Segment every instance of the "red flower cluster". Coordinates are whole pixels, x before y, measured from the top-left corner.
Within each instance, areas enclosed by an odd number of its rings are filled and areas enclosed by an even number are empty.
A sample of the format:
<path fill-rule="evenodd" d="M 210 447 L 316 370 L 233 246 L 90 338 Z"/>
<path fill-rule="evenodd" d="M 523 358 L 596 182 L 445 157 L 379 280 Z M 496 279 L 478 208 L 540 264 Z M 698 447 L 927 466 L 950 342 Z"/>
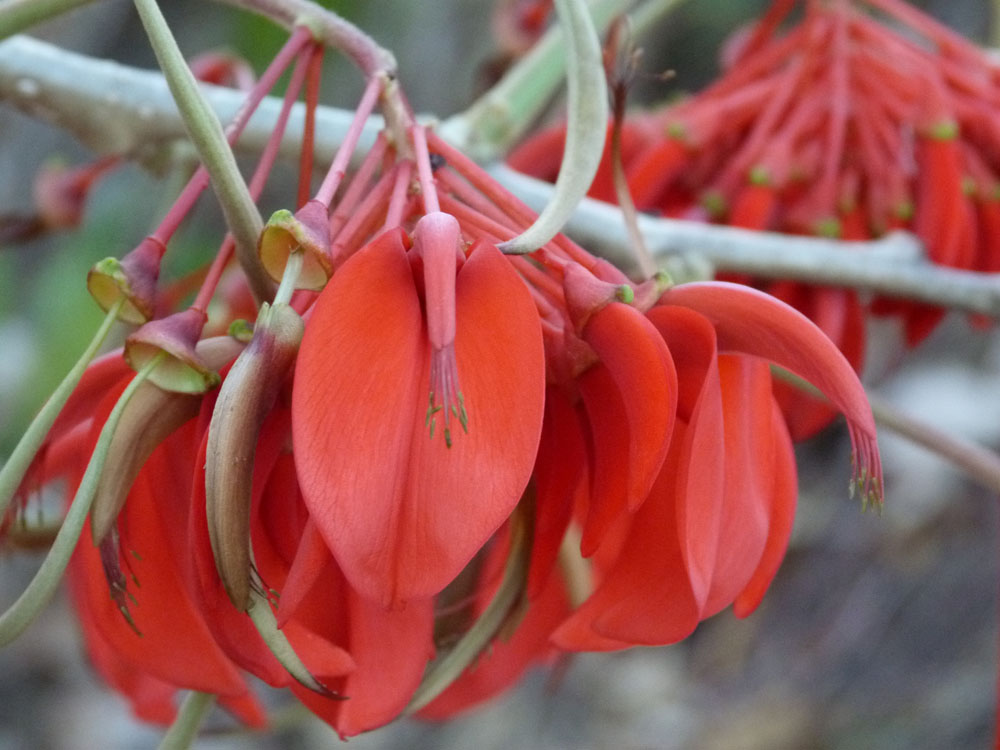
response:
<path fill-rule="evenodd" d="M 209 326 L 198 306 L 152 320 L 130 337 L 125 358 L 149 377 L 125 405 L 110 444 L 87 527 L 70 566 L 72 593 L 91 657 L 101 674 L 146 720 L 168 721 L 179 687 L 213 693 L 241 720 L 257 726 L 266 720 L 246 675 L 290 690 L 345 737 L 372 729 L 411 709 L 439 719 L 485 699 L 514 682 L 525 668 L 565 650 L 602 650 L 676 642 L 731 603 L 740 617 L 755 609 L 782 559 L 794 515 L 797 479 L 790 440 L 773 395 L 768 361 L 814 382 L 848 419 L 856 460 L 854 484 L 866 502 L 881 503 L 881 472 L 871 412 L 852 368 L 821 331 L 791 307 L 748 287 L 718 282 L 671 287 L 663 277 L 636 284 L 561 235 L 528 256 L 506 256 L 496 247 L 530 225 L 535 216 L 456 149 L 411 122 L 391 140 L 381 136 L 334 202 L 341 152 L 317 196 L 294 214 L 277 212 L 260 237 L 261 262 L 282 283 L 272 301 L 260 307 L 251 337 L 231 322 L 248 297 L 242 276 L 225 283 Z M 92 364 L 50 433 L 21 491 L 63 486 L 73 496 L 111 412 L 135 376 L 117 352 Z M 238 335 L 206 336 L 227 326 Z"/>
<path fill-rule="evenodd" d="M 803 4 L 802 18 L 782 29 L 784 19 L 800 2 L 776 0 L 761 21 L 736 35 L 724 52 L 725 73 L 704 91 L 655 113 L 637 115 L 625 122 L 621 155 L 636 208 L 672 217 L 718 222 L 746 228 L 862 240 L 902 227 L 914 231 L 925 243 L 930 261 L 944 265 L 990 272 L 1000 271 L 1000 159 L 1000 140 L 994 104 L 1000 83 L 995 64 L 966 40 L 900 0 L 844 0 Z M 730 277 L 743 283 L 752 283 L 804 312 L 836 343 L 857 371 L 863 366 L 865 311 L 902 316 L 911 346 L 926 337 L 944 313 L 936 308 L 879 299 L 869 306 L 850 290 Z M 509 159 L 515 168 L 546 179 L 555 178 L 562 129 L 556 128 L 527 142 Z M 829 410 L 779 384 L 794 436 L 807 436 L 829 421 Z M 608 157 L 590 195 L 616 202 Z M 866 5 L 905 27 L 904 33 L 865 13 Z"/>

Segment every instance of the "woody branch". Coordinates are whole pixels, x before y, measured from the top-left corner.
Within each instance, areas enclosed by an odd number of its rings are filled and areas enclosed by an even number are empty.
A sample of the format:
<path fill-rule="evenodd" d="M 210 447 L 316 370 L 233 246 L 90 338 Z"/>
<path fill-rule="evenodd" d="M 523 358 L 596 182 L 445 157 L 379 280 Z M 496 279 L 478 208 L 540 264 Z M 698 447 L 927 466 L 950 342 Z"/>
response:
<path fill-rule="evenodd" d="M 1000 275 L 969 272 L 932 265 L 925 260 L 920 242 L 910 233 L 897 232 L 875 241 L 850 242 L 756 232 L 692 222 L 642 216 L 639 223 L 652 253 L 661 261 L 674 255 L 701 257 L 716 269 L 854 288 L 1000 318 Z M 150 163 L 184 137 L 183 124 L 161 75 L 72 53 L 26 37 L 14 37 L 0 43 L 0 98 L 26 113 L 62 127 L 98 153 L 117 153 Z M 585 199 L 567 226 L 568 233 L 589 244 L 615 262 L 629 264 L 628 233 L 616 207 Z M 330 161 L 354 114 L 322 106 L 317 113 L 315 156 L 318 161 Z M 260 152 L 270 134 L 282 102 L 267 98 L 236 146 L 246 152 Z M 521 198 L 538 209 L 548 201 L 552 187 L 497 165 L 493 169 L 495 176 Z M 237 91 L 205 85 L 207 99 L 224 122 L 239 108 L 242 98 Z M 298 153 L 296 132 L 301 132 L 303 107 L 296 107 L 280 152 L 289 159 Z M 372 140 L 382 123 L 373 117 L 363 138 L 362 149 Z"/>

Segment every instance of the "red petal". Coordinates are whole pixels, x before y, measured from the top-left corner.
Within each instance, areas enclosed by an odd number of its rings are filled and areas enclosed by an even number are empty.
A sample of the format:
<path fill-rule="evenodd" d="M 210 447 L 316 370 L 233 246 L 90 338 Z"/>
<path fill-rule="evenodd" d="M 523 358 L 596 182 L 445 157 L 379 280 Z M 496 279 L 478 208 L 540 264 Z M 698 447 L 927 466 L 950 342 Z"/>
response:
<path fill-rule="evenodd" d="M 609 527 L 628 508 L 628 450 L 629 438 L 627 416 L 621 394 L 608 369 L 603 363 L 596 363 L 576 379 L 585 406 L 590 430 L 591 469 L 589 505 L 581 543 L 581 552 L 586 557 L 591 556 L 600 545 Z"/>
<path fill-rule="evenodd" d="M 118 521 L 126 574 L 134 575 L 139 583 L 128 587 L 135 599 L 128 608 L 141 637 L 133 631 L 111 597 L 97 550 L 90 542 L 89 528 L 84 530 L 74 558 L 74 565 L 80 566 L 95 625 L 120 657 L 153 676 L 177 686 L 208 692 L 240 696 L 248 690 L 241 675 L 217 644 L 203 616 L 190 597 L 182 579 L 183 563 L 191 553 L 185 535 L 187 510 L 183 498 L 189 494 L 189 481 L 183 468 L 194 463 L 194 452 L 189 446 L 197 437 L 192 423 L 156 449 L 137 478 Z"/>
<path fill-rule="evenodd" d="M 678 420 L 673 445 L 648 499 L 636 513 L 622 554 L 592 595 L 553 635 L 553 642 L 561 648 L 572 650 L 612 650 L 639 644 L 660 645 L 679 641 L 691 633 L 698 623 L 699 607 L 693 596 L 679 543 L 676 507 L 676 478 L 681 445 L 686 441 L 686 425 Z"/>
<path fill-rule="evenodd" d="M 704 606 L 711 586 L 718 550 L 719 535 L 724 503 L 725 449 L 722 393 L 715 344 L 715 331 L 702 315 L 688 309 L 670 306 L 658 306 L 649 311 L 649 318 L 661 333 L 675 361 L 680 387 L 686 399 L 693 402 L 686 405 L 689 423 L 680 446 L 676 474 L 676 522 L 681 552 L 690 582 L 690 589 L 699 610 Z"/>
<path fill-rule="evenodd" d="M 667 291 L 660 300 L 664 303 L 689 307 L 704 314 L 716 328 L 719 350 L 754 355 L 771 361 L 802 377 L 820 389 L 846 416 L 854 450 L 858 477 L 863 500 L 881 503 L 882 483 L 881 464 L 877 448 L 875 424 L 863 389 L 853 369 L 836 347 L 806 318 L 792 308 L 757 290 L 723 282 L 704 282 L 677 286 Z"/>
<path fill-rule="evenodd" d="M 513 685 L 532 664 L 543 660 L 555 652 L 549 641 L 550 634 L 569 612 L 563 580 L 558 576 L 550 576 L 544 588 L 537 597 L 530 602 L 526 613 L 508 639 L 502 635 L 438 697 L 418 713 L 424 719 L 444 720 L 485 701 Z M 496 585 L 482 592 L 488 596 L 481 596 L 482 609 L 492 596 Z M 507 553 L 507 545 L 496 545 L 501 553 Z"/>
<path fill-rule="evenodd" d="M 495 247 L 482 245 L 473 251 L 457 277 L 457 367 L 469 421 L 468 434 L 457 434 L 450 449 L 440 435 L 432 438 L 425 423 L 429 388 L 430 350 L 408 261 L 399 234 L 388 234 L 361 250 L 338 272 L 317 301 L 301 347 L 293 395 L 295 458 L 305 502 L 348 579 L 364 595 L 385 603 L 432 595 L 443 589 L 510 514 L 529 479 L 540 435 L 544 392 L 544 366 L 539 318 L 526 288 Z"/>
<path fill-rule="evenodd" d="M 344 645 L 354 658 L 356 669 L 349 675 L 329 685 L 348 700 L 330 700 L 297 684 L 292 686 L 293 692 L 309 709 L 334 726 L 344 738 L 382 726 L 397 717 L 406 706 L 415 691 L 434 652 L 432 644 L 433 604 L 431 600 L 410 600 L 402 610 L 388 611 L 346 587 L 342 595 L 331 598 L 326 589 L 332 582 L 326 581 L 315 589 L 311 604 L 323 604 L 327 609 L 332 600 L 340 614 L 339 618 L 327 612 L 323 617 L 326 623 L 321 635 L 331 640 L 336 629 L 343 633 Z M 341 618 L 341 625 L 331 630 L 330 623 Z"/>
<path fill-rule="evenodd" d="M 725 430 L 725 487 L 721 518 L 718 530 L 718 548 L 710 590 L 702 614 L 703 619 L 730 605 L 750 579 L 762 555 L 767 537 L 771 502 L 773 462 L 772 414 L 774 406 L 769 368 L 765 362 L 744 356 L 722 355 L 719 359 Z"/>
<path fill-rule="evenodd" d="M 545 416 L 534 473 L 536 493 L 536 516 L 529 571 L 528 596 L 532 599 L 541 592 L 557 559 L 562 540 L 571 519 L 577 495 L 586 491 L 587 483 L 586 466 L 588 461 L 583 429 L 575 409 L 561 390 L 551 386 L 546 393 Z"/>
<path fill-rule="evenodd" d="M 620 303 L 613 303 L 603 308 L 591 317 L 583 332 L 584 339 L 592 346 L 608 369 L 623 397 L 629 432 L 627 496 L 628 509 L 633 512 L 645 499 L 667 453 L 677 404 L 677 376 L 668 348 L 654 326 L 636 309 Z"/>
<path fill-rule="evenodd" d="M 774 442 L 772 473 L 774 483 L 771 492 L 772 496 L 767 540 L 762 555 L 750 580 L 734 602 L 734 614 L 738 617 L 746 617 L 757 608 L 778 569 L 786 551 L 792 529 L 798 494 L 798 487 L 795 458 L 791 439 L 778 409 L 774 406 L 771 417 Z"/>

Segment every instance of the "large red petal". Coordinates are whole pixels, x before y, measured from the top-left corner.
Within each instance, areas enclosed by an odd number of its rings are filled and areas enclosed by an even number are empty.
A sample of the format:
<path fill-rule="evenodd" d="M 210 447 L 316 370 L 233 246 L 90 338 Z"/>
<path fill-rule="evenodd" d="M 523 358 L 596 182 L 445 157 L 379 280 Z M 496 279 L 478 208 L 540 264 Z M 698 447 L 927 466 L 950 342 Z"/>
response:
<path fill-rule="evenodd" d="M 305 502 L 348 579 L 362 594 L 387 604 L 434 594 L 446 586 L 513 510 L 529 478 L 540 434 L 544 394 L 544 366 L 539 318 L 528 292 L 501 254 L 491 246 L 478 246 L 460 270 L 456 288 L 458 326 L 455 345 L 460 386 L 468 412 L 469 434 L 460 433 L 455 419 L 453 447 L 447 448 L 442 435 L 430 436 L 426 422 L 430 376 L 430 354 L 417 292 L 400 235 L 389 233 L 356 254 L 335 276 L 318 300 L 304 338 L 297 367 L 293 400 L 295 455 Z"/>

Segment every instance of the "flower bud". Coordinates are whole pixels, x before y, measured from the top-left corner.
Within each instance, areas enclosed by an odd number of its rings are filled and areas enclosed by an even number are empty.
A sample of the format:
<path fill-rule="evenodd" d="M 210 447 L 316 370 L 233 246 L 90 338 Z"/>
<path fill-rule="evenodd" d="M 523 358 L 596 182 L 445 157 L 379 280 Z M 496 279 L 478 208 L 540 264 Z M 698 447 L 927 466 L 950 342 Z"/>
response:
<path fill-rule="evenodd" d="M 195 395 L 164 390 L 150 383 L 142 383 L 126 407 L 109 446 L 107 462 L 100 478 L 91 514 L 91 532 L 95 544 L 101 543 L 111 529 L 141 468 L 156 447 L 179 427 L 198 414 L 202 400 Z M 198 343 L 196 351 L 208 367 L 218 369 L 236 357 L 244 346 L 233 337 L 223 336 L 203 340 Z"/>
<path fill-rule="evenodd" d="M 305 326 L 296 311 L 284 303 L 271 307 L 265 303 L 261 310 L 252 340 L 233 365 L 221 388 L 209 428 L 205 473 L 208 530 L 218 572 L 231 601 L 239 610 L 246 611 L 251 605 L 250 510 L 254 459 L 260 428 L 294 362 Z"/>

